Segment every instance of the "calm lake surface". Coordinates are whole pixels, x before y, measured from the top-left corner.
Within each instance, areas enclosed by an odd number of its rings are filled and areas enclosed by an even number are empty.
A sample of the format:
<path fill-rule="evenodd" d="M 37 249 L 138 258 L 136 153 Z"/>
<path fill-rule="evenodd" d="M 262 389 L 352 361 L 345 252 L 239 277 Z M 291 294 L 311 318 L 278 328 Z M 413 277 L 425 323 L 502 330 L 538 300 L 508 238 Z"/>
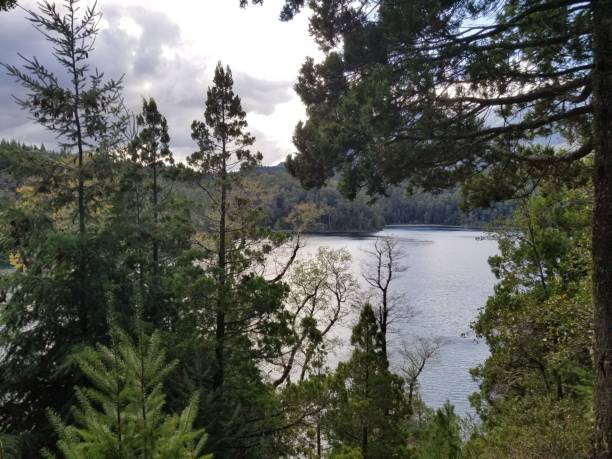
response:
<path fill-rule="evenodd" d="M 430 407 L 437 408 L 448 399 L 455 405 L 457 414 L 472 413 L 467 397 L 478 388 L 472 380 L 468 370 L 478 365 L 488 356 L 486 343 L 476 341 L 470 325 L 493 291 L 495 281 L 487 262 L 488 257 L 497 253 L 497 242 L 479 239 L 486 234 L 476 231 L 414 226 L 393 226 L 368 236 L 332 235 L 310 235 L 306 237 L 306 252 L 315 251 L 318 247 L 345 248 L 352 254 L 355 275 L 360 277 L 361 267 L 368 257 L 364 250 L 372 250 L 375 236 L 392 236 L 397 238 L 406 255 L 402 263 L 408 269 L 398 274 L 392 285 L 395 293 L 405 294 L 406 304 L 413 312 L 413 317 L 397 324 L 397 333 L 391 336 L 393 348 L 398 349 L 402 342 L 410 342 L 418 337 L 439 339 L 442 343 L 437 357 L 428 364 L 420 378 L 420 391 L 423 399 Z M 336 331 L 343 343 L 332 356 L 332 365 L 349 354 L 350 329 L 355 315 Z M 397 351 L 391 357 L 392 365 L 399 365 L 400 357 Z"/>

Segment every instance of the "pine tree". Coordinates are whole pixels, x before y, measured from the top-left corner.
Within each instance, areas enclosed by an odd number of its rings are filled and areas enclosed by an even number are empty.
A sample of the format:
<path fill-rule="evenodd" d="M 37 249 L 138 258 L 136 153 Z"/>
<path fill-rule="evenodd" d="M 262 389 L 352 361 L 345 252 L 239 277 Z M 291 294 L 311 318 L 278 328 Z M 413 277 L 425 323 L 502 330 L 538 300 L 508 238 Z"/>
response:
<path fill-rule="evenodd" d="M 28 11 L 28 19 L 53 47 L 53 56 L 65 74 L 60 77 L 41 64 L 36 57 L 26 58 L 23 70 L 13 65 L 2 64 L 7 70 L 28 92 L 26 97 L 17 99 L 19 105 L 30 113 L 39 124 L 56 134 L 64 151 L 76 150 L 77 166 L 75 171 L 77 186 L 78 229 L 80 234 L 84 234 L 86 229 L 87 207 L 85 183 L 92 171 L 86 169 L 86 150 L 105 151 L 116 145 L 122 138 L 126 120 L 124 115 L 121 94 L 122 80 L 105 80 L 103 74 L 97 69 L 92 71 L 89 61 L 99 29 L 101 14 L 92 7 L 88 7 L 79 15 L 79 0 L 66 0 L 64 4 L 65 14 L 52 3 L 45 1 L 39 4 L 40 12 Z M 62 77 L 68 77 L 69 85 L 61 86 Z"/>
<path fill-rule="evenodd" d="M 274 403 L 274 393 L 263 383 L 258 363 L 280 354 L 282 345 L 288 334 L 287 315 L 283 309 L 283 301 L 287 293 L 287 286 L 282 282 L 287 266 L 272 278 L 266 278 L 261 274 L 274 249 L 288 240 L 289 236 L 264 228 L 264 214 L 241 175 L 261 163 L 262 155 L 249 150 L 255 140 L 247 130 L 246 114 L 242 108 L 239 96 L 234 93 L 232 72 L 218 63 L 212 85 L 207 91 L 204 120 L 192 122 L 192 135 L 199 149 L 188 158 L 190 178 L 201 191 L 207 211 L 201 220 L 194 250 L 194 264 L 201 269 L 201 277 L 194 282 L 192 310 L 198 327 L 202 343 L 206 345 L 210 335 L 201 332 L 210 330 L 214 366 L 198 378 L 203 389 L 212 393 L 205 411 L 215 413 L 207 425 L 212 449 L 217 457 L 233 457 L 248 453 L 252 457 L 258 454 L 264 457 L 270 453 L 254 448 L 253 441 L 269 447 L 270 437 L 277 427 L 271 427 L 281 418 L 270 419 L 270 405 Z M 295 259 L 295 255 L 288 260 L 287 265 Z"/>
<path fill-rule="evenodd" d="M 72 387 L 80 382 L 80 374 L 72 368 L 68 356 L 85 344 L 103 340 L 107 333 L 107 314 L 121 284 L 112 255 L 115 249 L 112 236 L 104 225 L 107 214 L 106 200 L 112 165 L 109 152 L 121 141 L 125 121 L 121 99 L 121 81 L 107 80 L 101 72 L 92 69 L 89 64 L 98 30 L 100 15 L 94 8 L 79 9 L 78 1 L 68 0 L 61 7 L 49 2 L 39 3 L 39 11 L 29 11 L 29 20 L 48 42 L 59 72 L 55 73 L 36 58 L 26 58 L 23 68 L 11 65 L 4 66 L 27 93 L 17 101 L 40 125 L 57 135 L 64 154 L 49 154 L 33 149 L 26 150 L 16 158 L 22 175 L 19 199 L 2 210 L 0 251 L 9 254 L 16 270 L 4 279 L 8 293 L 4 298 L 0 329 L 0 374 L 0 427 L 9 431 L 30 431 L 34 436 L 49 442 L 49 426 L 44 410 L 48 405 L 63 413 L 72 396 Z M 122 314 L 121 307 L 131 307 L 126 302 L 116 309 Z"/>
<path fill-rule="evenodd" d="M 66 459 L 96 458 L 105 459 L 110 458 L 125 459 L 138 458 L 147 459 L 186 458 L 204 457 L 199 455 L 204 446 L 206 436 L 203 430 L 194 430 L 192 426 L 197 412 L 198 398 L 195 394 L 180 415 L 169 415 L 164 412 L 165 398 L 163 391 L 163 382 L 176 364 L 168 363 L 161 342 L 161 335 L 156 333 L 149 337 L 141 334 L 136 344 L 122 331 L 115 329 L 112 333 L 111 347 L 101 345 L 95 350 L 89 348 L 81 354 L 80 367 L 91 382 L 91 387 L 76 390 L 78 404 L 72 411 L 76 425 L 64 425 L 59 417 L 51 411 L 52 421 L 59 434 L 58 449 Z M 45 451 L 46 458 L 56 457 L 49 451 Z"/>
<path fill-rule="evenodd" d="M 402 380 L 389 371 L 383 345 L 384 338 L 371 305 L 365 304 L 361 312 L 359 320 L 353 329 L 351 337 L 353 352 L 349 360 L 339 364 L 335 373 L 330 379 L 331 404 L 324 416 L 323 423 L 329 434 L 329 439 L 334 450 L 341 450 L 344 446 L 359 448 L 363 458 L 405 457 L 406 433 L 405 429 L 409 420 L 409 407 L 405 399 Z"/>
<path fill-rule="evenodd" d="M 460 434 L 460 430 L 459 417 L 455 414 L 453 405 L 447 400 L 444 405 L 436 411 L 425 427 L 423 435 L 419 440 L 417 450 L 417 457 L 420 459 L 459 459 L 461 456 L 461 450 L 462 444 Z"/>
<path fill-rule="evenodd" d="M 148 175 L 150 203 L 152 208 L 152 217 L 150 233 L 146 235 L 151 243 L 151 271 L 149 291 L 145 293 L 143 284 L 141 293 L 144 306 L 143 319 L 153 321 L 158 318 L 158 312 L 154 310 L 159 307 L 160 295 L 160 232 L 161 192 L 160 181 L 162 168 L 175 163 L 169 147 L 170 139 L 166 120 L 158 110 L 155 99 L 143 100 L 142 112 L 136 118 L 137 126 L 140 130 L 129 146 L 132 162 L 143 168 Z M 145 270 L 145 261 L 141 259 L 140 273 L 141 283 L 144 284 Z"/>
<path fill-rule="evenodd" d="M 217 294 L 215 336 L 215 354 L 217 367 L 214 379 L 214 389 L 222 390 L 225 373 L 225 346 L 228 269 L 227 253 L 229 249 L 228 244 L 228 220 L 229 194 L 232 190 L 232 179 L 231 172 L 238 168 L 245 169 L 259 164 L 262 158 L 261 153 L 253 154 L 247 149 L 254 143 L 254 138 L 245 130 L 247 126 L 246 115 L 242 108 L 240 99 L 233 91 L 233 77 L 228 66 L 225 70 L 219 62 L 216 68 L 212 86 L 207 92 L 204 122 L 195 120 L 192 124 L 192 137 L 198 144 L 199 150 L 190 157 L 189 162 L 203 173 L 213 175 L 218 182 L 219 195 L 218 199 L 217 258 L 215 273 L 217 284 Z"/>

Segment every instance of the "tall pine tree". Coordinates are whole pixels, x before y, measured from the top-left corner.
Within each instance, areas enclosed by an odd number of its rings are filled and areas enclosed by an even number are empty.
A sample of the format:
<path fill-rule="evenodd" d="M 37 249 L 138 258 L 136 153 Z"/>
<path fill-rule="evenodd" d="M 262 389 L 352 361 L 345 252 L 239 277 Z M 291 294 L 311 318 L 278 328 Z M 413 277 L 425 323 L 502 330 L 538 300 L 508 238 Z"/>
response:
<path fill-rule="evenodd" d="M 159 308 L 160 296 L 160 235 L 161 189 L 160 185 L 162 168 L 175 163 L 169 147 L 170 138 L 166 119 L 162 116 L 157 107 L 155 99 L 143 100 L 142 112 L 137 115 L 136 121 L 139 132 L 129 145 L 129 149 L 132 162 L 139 166 L 148 177 L 145 178 L 147 193 L 150 198 L 151 214 L 150 224 L 146 236 L 151 245 L 150 262 L 146 263 L 146 256 L 142 259 L 139 267 L 141 283 L 141 292 L 144 309 L 143 318 L 148 321 L 154 321 L 159 318 L 159 313 L 155 309 Z"/>
<path fill-rule="evenodd" d="M 192 138 L 197 142 L 199 150 L 189 157 L 189 163 L 202 173 L 214 177 L 216 190 L 219 195 L 215 198 L 215 206 L 218 213 L 218 220 L 214 221 L 216 228 L 216 259 L 215 276 L 217 284 L 215 336 L 215 347 L 216 369 L 214 379 L 214 388 L 222 391 L 225 374 L 225 343 L 228 278 L 228 221 L 228 210 L 231 198 L 233 173 L 237 170 L 252 167 L 260 163 L 262 157 L 261 153 L 252 154 L 248 148 L 253 144 L 254 139 L 246 130 L 246 114 L 242 108 L 240 99 L 233 91 L 233 80 L 231 70 L 218 63 L 214 73 L 213 85 L 207 91 L 204 121 L 193 121 L 192 126 Z"/>
<path fill-rule="evenodd" d="M 273 249 L 287 240 L 287 235 L 270 231 L 262 226 L 264 215 L 244 185 L 241 174 L 261 163 L 262 154 L 249 151 L 254 139 L 247 130 L 246 114 L 242 108 L 239 96 L 234 93 L 232 72 L 219 63 L 216 68 L 212 86 L 208 88 L 205 106 L 204 120 L 192 122 L 192 135 L 199 149 L 188 158 L 190 169 L 186 172 L 201 191 L 207 210 L 201 221 L 194 249 L 194 261 L 201 269 L 201 278 L 194 283 L 192 310 L 204 345 L 208 343 L 208 330 L 212 335 L 213 368 L 205 368 L 206 374 L 199 378 L 202 389 L 212 394 L 205 411 L 215 413 L 207 429 L 210 434 L 210 445 L 216 457 L 267 456 L 270 452 L 255 448 L 254 442 L 269 449 L 274 422 L 280 422 L 280 413 L 270 416 L 274 395 L 262 380 L 258 363 L 281 352 L 281 345 L 289 333 L 283 303 L 287 288 L 282 279 L 286 269 L 270 280 L 261 275 Z"/>
<path fill-rule="evenodd" d="M 352 330 L 351 341 L 353 352 L 349 360 L 339 364 L 330 381 L 330 406 L 326 411 L 322 422 L 328 431 L 330 443 L 335 451 L 348 446 L 359 449 L 363 458 L 379 458 L 406 457 L 407 434 L 405 430 L 409 421 L 409 408 L 405 398 L 402 379 L 389 371 L 387 358 L 384 351 L 384 337 L 379 327 L 377 318 L 371 305 L 364 304 L 359 320 Z"/>
<path fill-rule="evenodd" d="M 121 81 L 105 79 L 102 73 L 91 68 L 89 62 L 99 28 L 100 14 L 93 8 L 80 9 L 77 0 L 68 0 L 61 7 L 49 2 L 40 2 L 39 11 L 28 11 L 28 19 L 48 42 L 59 72 L 55 73 L 36 58 L 26 58 L 23 68 L 5 64 L 6 70 L 24 87 L 26 94 L 17 101 L 41 125 L 57 135 L 64 152 L 53 156 L 42 152 L 20 155 L 19 164 L 25 176 L 18 201 L 2 211 L 2 252 L 11 254 L 15 271 L 5 279 L 8 293 L 4 298 L 0 328 L 0 372 L 4 375 L 0 379 L 0 427 L 9 431 L 25 431 L 47 443 L 50 439 L 48 422 L 44 411 L 47 405 L 64 414 L 73 395 L 70 388 L 82 381 L 67 357 L 84 344 L 103 340 L 106 335 L 110 299 L 114 297 L 120 284 L 112 257 L 112 240 L 104 225 L 108 210 L 104 204 L 111 167 L 110 152 L 121 139 L 125 122 L 121 99 Z"/>

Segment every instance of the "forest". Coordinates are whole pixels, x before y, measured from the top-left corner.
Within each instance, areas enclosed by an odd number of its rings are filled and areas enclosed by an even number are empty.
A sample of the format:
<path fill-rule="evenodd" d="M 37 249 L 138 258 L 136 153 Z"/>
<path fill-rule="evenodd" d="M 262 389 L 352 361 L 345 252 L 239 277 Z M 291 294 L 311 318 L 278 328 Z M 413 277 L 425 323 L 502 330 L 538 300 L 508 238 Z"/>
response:
<path fill-rule="evenodd" d="M 612 55 L 612 3 L 606 0 L 284 0 L 279 19 L 289 24 L 305 14 L 322 59 L 306 58 L 294 87 L 308 117 L 294 128 L 295 152 L 277 166 L 263 166 L 230 65 L 219 62 L 208 87 L 200 88 L 201 116 L 189 125 L 193 150 L 184 160 L 174 153 L 168 120 L 152 93 L 143 97 L 140 107 L 127 107 L 123 95 L 128 75 L 108 75 L 93 65 L 103 8 L 84 0 L 44 1 L 27 10 L 20 1 L 0 0 L 0 23 L 9 10 L 21 8 L 46 45 L 52 68 L 26 53 L 0 65 L 14 83 L 16 102 L 26 118 L 55 135 L 58 145 L 39 146 L 7 139 L 0 142 L 0 458 L 217 458 L 610 459 L 612 455 Z M 470 326 L 478 339 L 486 343 L 491 354 L 470 372 L 479 389 L 469 397 L 476 416 L 459 416 L 450 402 L 434 410 L 421 397 L 422 372 L 442 349 L 434 340 L 420 340 L 396 353 L 394 327 L 402 326 L 402 296 L 397 294 L 402 253 L 393 237 L 375 237 L 360 273 L 350 268 L 354 255 L 345 249 L 304 250 L 305 232 L 374 231 L 386 225 L 408 223 L 478 226 L 497 242 L 498 254 L 487 260 L 496 280 L 494 291 Z M 336 366 L 330 359 L 347 324 L 349 353 Z M 236 8 L 261 8 L 262 0 L 234 0 Z"/>
<path fill-rule="evenodd" d="M 424 192 L 407 195 L 406 191 L 400 187 L 391 187 L 386 194 L 372 197 L 362 193 L 351 200 L 337 190 L 338 180 L 331 180 L 324 188 L 304 189 L 294 177 L 287 173 L 284 163 L 273 167 L 262 167 L 252 172 L 253 180 L 262 188 L 268 190 L 268 196 L 262 204 L 267 216 L 266 224 L 273 228 L 283 230 L 293 230 L 292 216 L 299 208 L 301 212 L 313 212 L 319 215 L 301 230 L 312 232 L 345 231 L 369 231 L 378 230 L 387 225 L 415 224 L 420 225 L 439 225 L 473 227 L 484 227 L 496 221 L 510 216 L 515 205 L 513 202 L 500 202 L 490 207 L 463 210 L 460 192 L 456 190 L 445 190 L 435 193 Z"/>

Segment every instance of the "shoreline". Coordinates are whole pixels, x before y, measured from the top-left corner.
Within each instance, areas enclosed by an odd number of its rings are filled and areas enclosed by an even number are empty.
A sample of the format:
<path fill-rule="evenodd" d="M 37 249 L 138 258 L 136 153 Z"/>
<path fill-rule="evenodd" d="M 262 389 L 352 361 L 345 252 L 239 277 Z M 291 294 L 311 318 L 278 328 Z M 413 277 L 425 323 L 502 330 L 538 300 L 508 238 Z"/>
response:
<path fill-rule="evenodd" d="M 377 233 L 385 229 L 401 228 L 414 229 L 418 229 L 448 231 L 468 231 L 491 232 L 484 227 L 474 226 L 460 226 L 436 224 L 390 224 L 378 229 L 370 230 L 339 230 L 305 231 L 301 234 L 308 235 L 348 236 L 353 236 L 372 237 Z"/>

